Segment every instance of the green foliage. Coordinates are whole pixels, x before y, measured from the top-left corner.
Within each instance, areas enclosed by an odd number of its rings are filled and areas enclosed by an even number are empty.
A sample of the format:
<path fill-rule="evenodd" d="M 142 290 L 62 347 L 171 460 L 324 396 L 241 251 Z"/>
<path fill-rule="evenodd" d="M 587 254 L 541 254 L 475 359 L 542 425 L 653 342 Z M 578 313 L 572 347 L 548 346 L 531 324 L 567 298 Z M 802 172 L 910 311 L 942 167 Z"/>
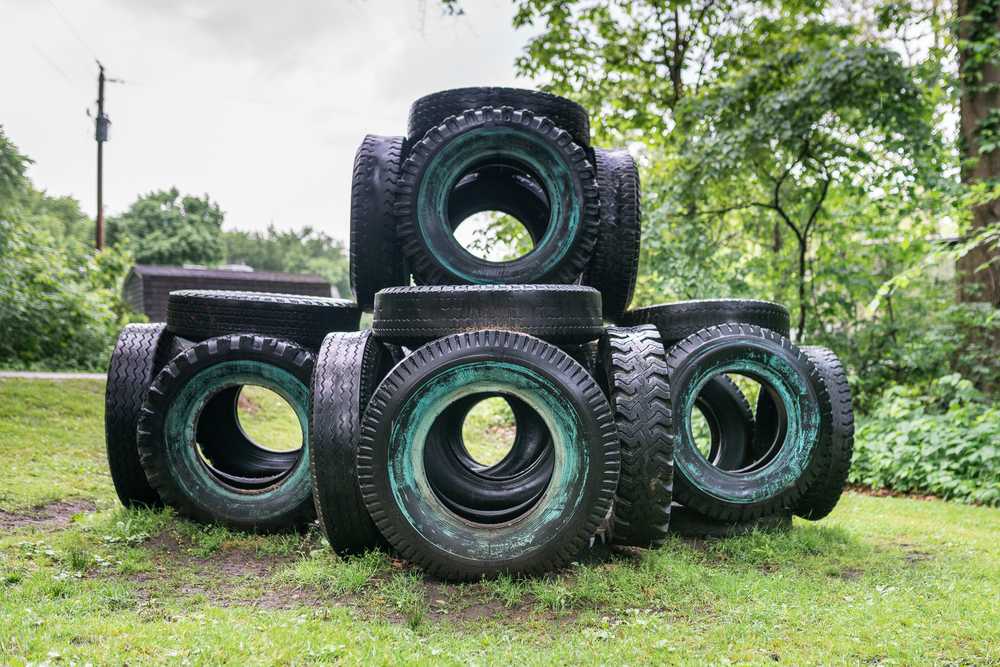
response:
<path fill-rule="evenodd" d="M 872 414 L 862 422 L 856 436 L 856 449 L 850 479 L 854 483 L 906 492 L 928 493 L 965 502 L 1000 505 L 1000 408 L 986 399 L 969 381 L 956 374 L 943 376 L 929 385 L 897 385 L 886 390 Z"/>
<path fill-rule="evenodd" d="M 299 230 L 279 231 L 272 224 L 265 233 L 236 230 L 224 232 L 226 262 L 236 264 L 246 264 L 258 270 L 313 274 L 324 278 L 337 288 L 339 294 L 346 297 L 350 295 L 349 272 L 349 263 L 342 243 L 322 232 L 307 226 Z"/>
<path fill-rule="evenodd" d="M 210 265 L 220 263 L 224 257 L 224 247 L 221 228 L 224 220 L 224 214 L 216 203 L 212 202 L 207 195 L 200 197 L 181 195 L 175 187 L 169 190 L 152 192 L 139 198 L 125 213 L 107 219 L 108 244 L 123 244 L 133 252 L 137 263 L 174 265 L 191 264 Z"/>

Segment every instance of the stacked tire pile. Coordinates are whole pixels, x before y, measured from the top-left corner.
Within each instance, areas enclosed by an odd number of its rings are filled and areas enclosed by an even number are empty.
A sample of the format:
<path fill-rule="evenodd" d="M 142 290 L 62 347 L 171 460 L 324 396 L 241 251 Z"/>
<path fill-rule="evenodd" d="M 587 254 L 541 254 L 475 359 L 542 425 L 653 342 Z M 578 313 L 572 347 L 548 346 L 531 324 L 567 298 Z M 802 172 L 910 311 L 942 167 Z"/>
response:
<path fill-rule="evenodd" d="M 317 518 L 332 548 L 343 555 L 386 546 L 443 579 L 471 579 L 503 573 L 540 573 L 566 565 L 598 537 L 622 546 L 655 547 L 665 542 L 672 523 L 693 534 L 719 534 L 798 516 L 816 520 L 833 510 L 844 484 L 853 448 L 850 397 L 842 366 L 828 349 L 796 347 L 788 340 L 788 310 L 770 302 L 733 300 L 685 302 L 628 310 L 636 278 L 640 240 L 639 179 L 635 162 L 626 151 L 592 147 L 586 110 L 567 100 L 540 92 L 473 87 L 428 95 L 412 104 L 406 137 L 366 136 L 355 159 L 351 205 L 351 280 L 357 302 L 228 292 L 173 292 L 167 324 L 131 325 L 122 332 L 108 371 L 107 449 L 116 488 L 125 505 L 167 503 L 186 516 L 252 530 L 287 530 Z M 256 384 L 275 391 L 293 405 L 304 434 L 301 450 L 275 453 L 245 435 L 234 415 L 240 388 Z M 527 253 L 505 262 L 478 257 L 459 244 L 455 232 L 462 220 L 486 211 L 502 212 L 521 222 L 533 245 Z M 517 424 L 512 446 L 499 460 L 483 464 L 470 453 L 461 433 L 467 415 L 480 401 L 505 400 Z M 372 328 L 359 330 L 360 311 L 372 311 Z"/>

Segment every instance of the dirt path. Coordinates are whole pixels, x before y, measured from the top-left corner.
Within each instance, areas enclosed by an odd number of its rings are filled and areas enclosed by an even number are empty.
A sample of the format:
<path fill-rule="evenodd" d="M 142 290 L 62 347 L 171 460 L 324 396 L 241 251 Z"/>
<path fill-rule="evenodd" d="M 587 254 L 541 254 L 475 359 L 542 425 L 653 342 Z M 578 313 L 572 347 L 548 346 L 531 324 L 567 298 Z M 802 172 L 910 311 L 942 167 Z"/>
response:
<path fill-rule="evenodd" d="M 107 375 L 100 373 L 64 372 L 43 372 L 21 371 L 0 371 L 0 379 L 24 379 L 47 380 L 63 381 L 64 380 L 105 380 Z"/>

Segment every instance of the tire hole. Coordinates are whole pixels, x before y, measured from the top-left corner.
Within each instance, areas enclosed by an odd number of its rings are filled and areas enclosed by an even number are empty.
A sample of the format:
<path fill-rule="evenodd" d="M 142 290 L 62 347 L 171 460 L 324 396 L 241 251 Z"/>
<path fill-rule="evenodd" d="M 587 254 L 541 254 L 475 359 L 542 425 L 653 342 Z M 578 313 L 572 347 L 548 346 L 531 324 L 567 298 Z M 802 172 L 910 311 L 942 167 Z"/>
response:
<path fill-rule="evenodd" d="M 492 262 L 510 261 L 528 254 L 533 249 L 534 244 L 528 230 L 521 221 L 514 217 L 499 211 L 483 211 L 474 214 L 458 223 L 454 233 L 457 241 L 465 250 L 480 259 Z"/>
<path fill-rule="evenodd" d="M 517 435 L 517 426 L 513 412 L 508 402 L 502 397 L 490 397 L 481 401 L 468 412 L 462 426 L 462 437 L 466 452 L 478 465 L 491 466 L 503 460 L 513 448 Z"/>
<path fill-rule="evenodd" d="M 261 449 L 274 452 L 287 452 L 301 449 L 303 442 L 303 436 L 299 420 L 292 406 L 282 397 L 270 389 L 253 385 L 245 385 L 240 391 L 237 403 L 237 416 L 238 422 L 244 433 Z"/>

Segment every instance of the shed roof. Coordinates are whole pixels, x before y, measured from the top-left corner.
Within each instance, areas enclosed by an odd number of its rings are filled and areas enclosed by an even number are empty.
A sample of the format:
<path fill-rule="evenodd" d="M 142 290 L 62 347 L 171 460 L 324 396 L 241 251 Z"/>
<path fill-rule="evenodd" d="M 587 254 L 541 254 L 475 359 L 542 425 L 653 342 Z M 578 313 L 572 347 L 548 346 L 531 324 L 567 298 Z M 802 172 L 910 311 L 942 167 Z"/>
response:
<path fill-rule="evenodd" d="M 210 278 L 217 278 L 235 281 L 258 282 L 274 282 L 316 284 L 328 284 L 327 280 L 316 275 L 265 271 L 252 271 L 228 269 L 137 264 L 130 271 L 142 277 Z"/>

